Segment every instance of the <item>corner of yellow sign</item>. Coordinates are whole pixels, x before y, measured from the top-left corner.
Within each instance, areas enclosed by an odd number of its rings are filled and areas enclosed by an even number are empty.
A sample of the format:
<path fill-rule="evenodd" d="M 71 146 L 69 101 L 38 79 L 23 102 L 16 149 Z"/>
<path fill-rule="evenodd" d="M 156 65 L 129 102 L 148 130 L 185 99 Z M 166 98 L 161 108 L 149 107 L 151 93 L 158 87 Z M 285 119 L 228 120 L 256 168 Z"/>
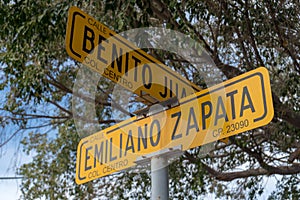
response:
<path fill-rule="evenodd" d="M 261 126 L 266 125 L 270 122 L 271 122 L 274 116 L 274 111 L 272 95 L 272 91 L 271 87 L 270 82 L 269 72 L 267 68 L 263 66 L 261 66 L 257 69 L 263 74 L 263 77 L 265 77 L 265 90 L 267 94 L 269 103 L 268 104 L 268 112 L 266 117 L 265 115 L 265 119 L 264 122 L 266 123 L 261 124 Z"/>
<path fill-rule="evenodd" d="M 71 13 L 75 11 L 79 11 L 82 12 L 79 8 L 75 6 L 71 6 L 69 9 L 70 14 Z"/>
<path fill-rule="evenodd" d="M 84 182 L 78 179 L 76 175 L 75 182 L 78 186 L 79 185 L 83 184 Z"/>
<path fill-rule="evenodd" d="M 225 138 L 220 139 L 220 141 L 226 144 L 230 143 L 229 142 L 229 137 Z"/>

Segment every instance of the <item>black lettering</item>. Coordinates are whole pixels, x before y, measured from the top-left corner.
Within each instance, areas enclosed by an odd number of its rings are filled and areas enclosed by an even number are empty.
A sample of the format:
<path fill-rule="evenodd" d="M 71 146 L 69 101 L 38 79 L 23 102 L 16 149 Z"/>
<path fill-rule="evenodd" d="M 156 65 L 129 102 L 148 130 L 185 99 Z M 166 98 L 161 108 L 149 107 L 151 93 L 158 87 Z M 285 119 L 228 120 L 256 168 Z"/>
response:
<path fill-rule="evenodd" d="M 128 76 L 129 64 L 129 54 L 130 53 L 126 52 L 125 57 L 125 75 Z"/>
<path fill-rule="evenodd" d="M 178 94 L 179 93 L 178 89 L 179 91 L 178 84 L 177 82 L 175 85 L 176 95 L 177 99 L 178 98 Z"/>
<path fill-rule="evenodd" d="M 113 153 L 113 147 L 112 138 L 110 138 L 110 161 L 113 161 L 117 159 L 117 156 L 112 157 L 114 156 L 112 155 Z"/>
<path fill-rule="evenodd" d="M 170 91 L 170 97 L 174 96 L 173 95 L 173 88 L 172 90 L 173 83 L 171 79 L 170 80 L 170 89 L 169 87 Z"/>
<path fill-rule="evenodd" d="M 255 111 L 252 100 L 249 93 L 247 86 L 246 86 L 243 88 L 242 99 L 240 113 L 240 117 L 242 117 L 244 113 L 244 109 L 245 110 L 250 108 L 252 112 L 256 112 Z M 248 103 L 246 106 L 245 103 L 245 98 L 247 98 Z"/>
<path fill-rule="evenodd" d="M 187 128 L 186 135 L 189 135 L 190 130 L 194 128 L 195 128 L 195 129 L 198 133 L 199 129 L 199 128 L 195 114 L 194 108 L 192 106 L 189 111 L 188 121 L 187 124 Z"/>
<path fill-rule="evenodd" d="M 150 127 L 150 142 L 153 147 L 158 145 L 160 140 L 160 124 L 158 120 L 156 119 L 157 120 L 153 120 Z M 153 138 L 154 133 L 153 135 L 153 129 L 155 124 L 156 124 L 157 130 L 157 138 L 155 142 Z"/>
<path fill-rule="evenodd" d="M 95 145 L 95 148 L 94 157 L 95 155 L 94 160 L 94 169 L 96 166 L 96 164 L 100 162 L 101 165 L 103 162 L 103 142 L 104 144 L 103 140 L 100 144 L 100 148 L 98 150 L 98 144 Z"/>
<path fill-rule="evenodd" d="M 109 77 L 112 79 L 114 79 L 114 72 L 110 70 L 109 73 Z"/>
<path fill-rule="evenodd" d="M 174 140 L 182 137 L 182 133 L 178 134 L 176 134 L 176 133 L 180 119 L 181 119 L 181 112 L 176 112 L 178 113 L 173 113 L 171 116 L 171 118 L 177 117 L 174 127 L 172 134 L 172 140 Z"/>
<path fill-rule="evenodd" d="M 165 80 L 164 93 L 160 92 L 158 93 L 162 96 L 160 97 L 166 98 L 167 96 L 167 89 L 168 91 L 167 84 L 167 78 L 165 75 L 164 80 Z"/>
<path fill-rule="evenodd" d="M 118 56 L 117 49 L 116 50 L 116 46 L 114 43 L 112 46 L 112 62 L 111 67 L 114 68 L 116 62 L 118 68 L 118 72 L 121 73 L 122 73 L 122 60 L 123 56 L 122 55 L 122 50 L 123 52 L 122 48 L 120 48 L 120 52 L 119 55 L 121 56 Z"/>
<path fill-rule="evenodd" d="M 141 64 L 141 60 L 140 60 L 137 58 L 133 56 L 131 57 L 133 58 L 135 62 L 134 63 L 134 67 L 135 71 L 133 72 L 135 72 L 134 77 L 134 81 L 137 82 L 137 68 L 139 64 L 140 62 Z"/>
<path fill-rule="evenodd" d="M 237 90 L 235 90 L 225 95 L 228 97 L 230 97 L 231 106 L 232 118 L 233 119 L 237 118 L 236 117 L 235 110 L 235 106 L 234 95 L 237 94 Z"/>
<path fill-rule="evenodd" d="M 215 122 L 214 120 L 214 125 L 217 125 L 219 119 L 224 118 L 226 122 L 228 121 L 228 117 L 226 112 L 223 100 L 221 96 L 219 96 L 217 102 L 216 113 Z M 221 114 L 219 114 L 219 111 L 221 107 Z"/>
<path fill-rule="evenodd" d="M 127 141 L 125 151 L 125 156 L 127 155 L 127 151 L 131 150 L 133 154 L 135 151 L 134 146 L 133 135 L 132 137 L 132 132 L 130 129 L 127 137 Z"/>
<path fill-rule="evenodd" d="M 105 163 L 107 163 L 108 147 L 108 140 L 106 140 L 105 147 Z"/>
<path fill-rule="evenodd" d="M 123 153 L 122 148 L 123 142 L 122 138 L 122 134 L 120 134 L 120 140 L 119 153 L 119 157 L 122 158 L 122 151 Z"/>
<path fill-rule="evenodd" d="M 105 67 L 104 73 L 107 77 L 109 74 L 109 70 L 106 68 Z"/>
<path fill-rule="evenodd" d="M 187 96 L 185 88 L 183 88 L 182 91 L 181 98 L 183 98 Z"/>
<path fill-rule="evenodd" d="M 206 119 L 207 119 L 211 116 L 212 112 L 212 103 L 209 101 L 207 101 L 201 104 L 201 108 L 202 114 L 201 112 L 202 120 L 202 129 L 205 130 L 206 128 Z M 205 108 L 207 105 L 209 108 L 209 110 L 207 114 L 206 115 Z"/>
<path fill-rule="evenodd" d="M 141 149 L 141 141 L 142 141 L 144 149 L 147 149 L 147 124 L 145 124 L 144 129 L 144 135 L 142 132 L 142 128 L 140 127 L 138 127 L 138 151 L 142 150 Z"/>
<path fill-rule="evenodd" d="M 102 49 L 104 52 L 105 48 L 102 46 L 102 42 L 104 41 L 108 43 L 108 42 L 105 38 L 100 35 L 99 36 L 98 46 L 97 59 L 99 60 L 105 64 L 107 64 L 107 59 L 106 61 L 103 57 L 102 59 L 101 53 Z"/>
<path fill-rule="evenodd" d="M 144 64 L 142 71 L 142 78 L 143 84 L 146 89 L 150 89 L 152 84 L 152 72 L 150 66 L 148 64 Z M 149 78 L 148 79 L 148 83 L 146 83 L 146 68 L 148 72 L 148 74 L 147 72 Z"/>
<path fill-rule="evenodd" d="M 87 165 L 88 161 L 90 158 L 89 154 L 89 150 L 93 149 L 92 148 L 92 146 L 91 146 L 87 148 L 86 147 L 86 151 L 85 154 L 86 152 L 85 156 L 86 154 L 85 163 L 85 171 L 89 170 L 93 167 Z"/>
<path fill-rule="evenodd" d="M 114 73 L 114 79 L 117 81 L 119 81 L 119 79 L 122 79 L 121 76 Z"/>
<path fill-rule="evenodd" d="M 93 21 L 94 22 L 92 18 L 89 18 L 88 21 L 89 24 L 92 25 L 93 25 Z"/>
<path fill-rule="evenodd" d="M 127 86 L 128 87 L 129 87 L 129 83 L 126 79 L 122 78 L 121 80 L 123 81 L 123 84 Z"/>
<path fill-rule="evenodd" d="M 87 53 L 89 53 L 94 49 L 94 45 L 95 33 L 94 34 L 93 30 L 86 26 L 84 26 L 84 30 L 83 45 L 82 50 Z M 88 43 L 88 42 L 86 41 L 89 41 L 89 46 Z M 89 49 L 88 46 L 91 47 Z"/>

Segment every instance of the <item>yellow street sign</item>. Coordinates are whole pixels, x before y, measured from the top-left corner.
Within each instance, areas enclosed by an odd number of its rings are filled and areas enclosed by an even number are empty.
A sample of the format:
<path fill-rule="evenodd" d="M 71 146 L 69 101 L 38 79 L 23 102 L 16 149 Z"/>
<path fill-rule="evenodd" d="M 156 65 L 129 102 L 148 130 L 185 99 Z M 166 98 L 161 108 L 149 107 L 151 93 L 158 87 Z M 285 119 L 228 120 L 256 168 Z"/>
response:
<path fill-rule="evenodd" d="M 79 144 L 77 152 L 76 183 L 81 184 L 136 165 L 137 158 L 163 149 L 181 146 L 183 151 L 224 138 L 226 138 L 267 124 L 273 119 L 273 105 L 269 77 L 267 69 L 261 67 L 207 89 L 201 91 L 180 100 L 180 104 L 175 107 L 155 113 L 145 118 L 134 117 L 82 139 Z"/>
<path fill-rule="evenodd" d="M 69 55 L 76 60 L 82 63 L 103 76 L 119 84 L 142 98 L 146 96 L 148 103 L 155 103 L 166 100 L 175 96 L 179 99 L 201 90 L 199 87 L 187 80 L 177 73 L 153 57 L 137 47 L 127 40 L 76 7 L 70 7 L 66 35 L 66 49 Z M 151 97 L 144 94 L 150 95 Z"/>

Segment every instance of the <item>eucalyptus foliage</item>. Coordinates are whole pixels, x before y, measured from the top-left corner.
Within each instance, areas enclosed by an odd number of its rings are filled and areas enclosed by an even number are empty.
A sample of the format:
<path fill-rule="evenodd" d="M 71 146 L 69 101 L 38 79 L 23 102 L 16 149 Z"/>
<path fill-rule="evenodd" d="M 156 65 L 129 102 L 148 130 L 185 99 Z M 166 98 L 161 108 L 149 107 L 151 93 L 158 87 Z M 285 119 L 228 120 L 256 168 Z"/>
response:
<path fill-rule="evenodd" d="M 10 125 L 16 127 L 18 131 L 1 135 L 1 146 L 5 145 L 12 137 L 17 137 L 19 131 L 26 131 L 27 135 L 22 140 L 24 151 L 33 156 L 33 160 L 19 168 L 19 174 L 24 176 L 21 186 L 22 199 L 93 199 L 150 199 L 150 173 L 148 168 L 139 173 L 134 170 L 102 178 L 79 186 L 74 183 L 76 156 L 76 148 L 79 140 L 74 123 L 71 106 L 72 88 L 80 65 L 69 57 L 65 50 L 65 35 L 68 11 L 71 6 L 77 6 L 117 32 L 143 27 L 153 26 L 170 28 L 182 32 L 202 44 L 217 66 L 225 75 L 224 80 L 264 65 L 270 73 L 275 114 L 274 118 L 270 124 L 259 129 L 240 134 L 230 139 L 228 144 L 217 142 L 212 150 L 203 156 L 200 147 L 189 151 L 170 165 L 170 195 L 172 199 L 196 199 L 208 193 L 213 193 L 219 198 L 246 199 L 257 199 L 265 189 L 264 179 L 274 176 L 279 177 L 276 190 L 270 194 L 269 199 L 299 199 L 300 147 L 300 54 L 300 5 L 299 1 L 271 0 L 264 1 L 238 0 L 204 0 L 200 1 L 186 0 L 124 0 L 114 1 L 110 0 L 96 1 L 25 0 L 0 0 L 0 87 L 1 91 L 0 116 L 0 124 L 3 130 Z M 114 119 L 111 113 L 112 100 L 110 94 L 114 85 L 106 79 L 100 79 L 98 87 L 96 105 L 98 122 L 105 127 L 113 124 Z M 199 71 L 176 55 L 158 50 L 145 49 L 199 86 L 205 87 Z M 51 135 L 44 128 L 52 128 Z"/>

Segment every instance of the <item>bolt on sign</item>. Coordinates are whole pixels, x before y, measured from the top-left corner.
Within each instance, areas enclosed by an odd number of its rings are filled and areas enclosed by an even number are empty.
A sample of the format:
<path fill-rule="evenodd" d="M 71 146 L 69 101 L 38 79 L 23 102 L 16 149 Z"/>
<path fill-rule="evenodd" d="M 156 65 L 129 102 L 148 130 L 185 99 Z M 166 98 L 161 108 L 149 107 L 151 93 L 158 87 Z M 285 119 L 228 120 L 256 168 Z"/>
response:
<path fill-rule="evenodd" d="M 155 103 L 166 100 L 175 96 L 180 99 L 201 90 L 199 87 L 182 77 L 182 76 L 153 57 L 137 47 L 127 40 L 76 7 L 71 7 L 69 12 L 66 35 L 66 50 L 71 57 L 107 78 L 143 98 L 147 94 L 152 97 L 147 99 L 151 103 Z"/>
<path fill-rule="evenodd" d="M 269 123 L 272 119 L 274 114 L 268 70 L 262 67 L 255 70 L 251 71 L 182 99 L 179 105 L 169 109 L 161 111 L 144 118 L 140 118 L 136 116 L 87 137 L 82 139 L 78 146 L 77 153 L 76 182 L 80 184 L 135 166 L 137 158 L 163 149 L 181 146 L 183 151 L 225 138 L 263 126 Z"/>

